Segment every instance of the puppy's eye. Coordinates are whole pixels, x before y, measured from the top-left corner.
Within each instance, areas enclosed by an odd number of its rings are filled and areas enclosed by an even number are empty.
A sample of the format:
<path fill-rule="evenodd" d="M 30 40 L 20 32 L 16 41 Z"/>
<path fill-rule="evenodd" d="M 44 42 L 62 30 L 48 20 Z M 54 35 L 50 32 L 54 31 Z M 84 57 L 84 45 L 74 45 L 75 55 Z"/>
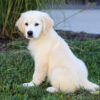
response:
<path fill-rule="evenodd" d="M 35 26 L 39 26 L 39 23 L 35 23 Z"/>
<path fill-rule="evenodd" d="M 28 23 L 26 21 L 25 25 L 28 26 Z"/>

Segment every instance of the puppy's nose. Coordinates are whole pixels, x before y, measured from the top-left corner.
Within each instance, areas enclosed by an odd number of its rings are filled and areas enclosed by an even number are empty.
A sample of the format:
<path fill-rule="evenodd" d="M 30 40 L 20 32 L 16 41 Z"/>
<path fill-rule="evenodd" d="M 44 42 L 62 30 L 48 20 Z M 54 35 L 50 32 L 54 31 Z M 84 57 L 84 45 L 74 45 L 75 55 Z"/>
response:
<path fill-rule="evenodd" d="M 28 31 L 27 33 L 29 37 L 32 37 L 33 36 L 33 32 L 32 31 Z"/>

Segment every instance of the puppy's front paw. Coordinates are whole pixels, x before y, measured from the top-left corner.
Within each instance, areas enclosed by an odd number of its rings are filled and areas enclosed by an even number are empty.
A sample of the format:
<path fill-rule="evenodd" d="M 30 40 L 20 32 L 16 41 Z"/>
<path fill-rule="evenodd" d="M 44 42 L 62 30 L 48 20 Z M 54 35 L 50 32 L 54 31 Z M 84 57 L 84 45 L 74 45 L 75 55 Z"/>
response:
<path fill-rule="evenodd" d="M 26 87 L 30 87 L 34 86 L 34 83 L 32 82 L 28 82 L 30 83 L 24 83 L 23 86 Z"/>
<path fill-rule="evenodd" d="M 53 87 L 49 87 L 45 90 L 48 92 L 52 93 L 57 92 L 57 89 Z"/>

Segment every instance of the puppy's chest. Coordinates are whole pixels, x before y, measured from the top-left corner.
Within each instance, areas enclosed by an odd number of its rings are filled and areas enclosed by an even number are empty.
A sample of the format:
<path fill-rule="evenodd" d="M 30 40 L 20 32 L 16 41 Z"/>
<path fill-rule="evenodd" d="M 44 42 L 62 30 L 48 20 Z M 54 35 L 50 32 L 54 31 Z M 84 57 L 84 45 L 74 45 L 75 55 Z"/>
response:
<path fill-rule="evenodd" d="M 28 49 L 31 53 L 33 56 L 40 55 L 45 55 L 43 56 L 47 55 L 48 51 L 49 53 L 50 47 L 50 43 L 43 43 L 39 44 L 29 43 L 28 48 Z"/>

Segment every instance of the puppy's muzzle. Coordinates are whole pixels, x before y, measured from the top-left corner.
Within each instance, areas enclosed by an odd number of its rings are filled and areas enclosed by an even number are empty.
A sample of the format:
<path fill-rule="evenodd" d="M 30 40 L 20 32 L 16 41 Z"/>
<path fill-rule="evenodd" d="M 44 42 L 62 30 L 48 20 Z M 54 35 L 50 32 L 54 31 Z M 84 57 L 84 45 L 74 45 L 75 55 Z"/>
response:
<path fill-rule="evenodd" d="M 28 31 L 27 33 L 29 38 L 32 38 L 33 36 L 33 32 L 32 31 Z"/>

